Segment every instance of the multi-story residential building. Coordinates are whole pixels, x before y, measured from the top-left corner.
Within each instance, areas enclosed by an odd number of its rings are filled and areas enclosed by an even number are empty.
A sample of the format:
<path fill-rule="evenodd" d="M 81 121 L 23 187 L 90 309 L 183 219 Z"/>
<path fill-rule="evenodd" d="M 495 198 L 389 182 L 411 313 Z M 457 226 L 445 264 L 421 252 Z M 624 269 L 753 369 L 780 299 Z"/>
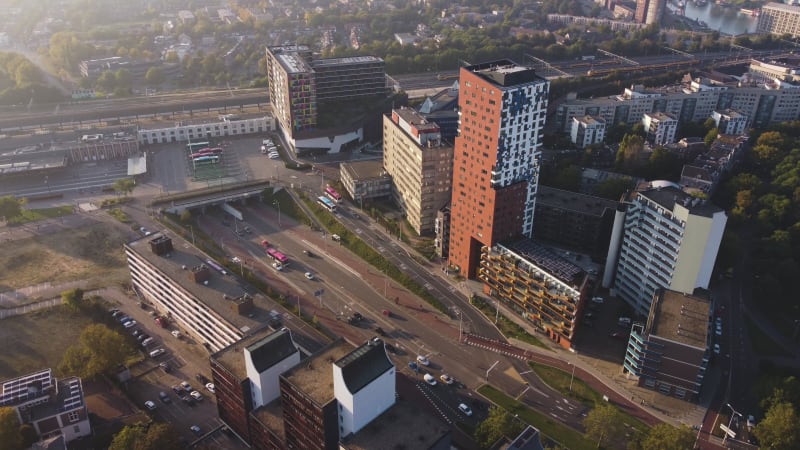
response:
<path fill-rule="evenodd" d="M 618 202 L 579 193 L 552 188 L 541 185 L 537 196 L 536 209 L 534 217 L 534 238 L 538 241 L 545 241 L 575 251 L 586 253 L 599 260 L 605 258 L 608 247 L 615 212 Z"/>
<path fill-rule="evenodd" d="M 20 424 L 30 424 L 41 439 L 46 439 L 56 436 L 63 436 L 64 442 L 68 443 L 76 439 L 91 435 L 92 431 L 80 378 L 75 377 L 55 378 L 51 369 L 46 369 L 4 381 L 0 395 L 0 407 L 13 407 Z"/>
<path fill-rule="evenodd" d="M 652 389 L 684 400 L 695 401 L 699 399 L 711 354 L 709 333 L 711 310 L 709 300 L 704 297 L 660 288 L 654 295 L 649 312 L 646 324 L 633 323 L 623 364 L 623 370 L 629 377 L 637 380 L 639 386 Z"/>
<path fill-rule="evenodd" d="M 792 83 L 800 83 L 800 57 L 794 55 L 771 58 L 760 58 L 751 60 L 748 71 L 748 75 L 762 82 L 767 82 L 776 79 Z"/>
<path fill-rule="evenodd" d="M 712 194 L 725 173 L 729 172 L 736 163 L 740 160 L 748 137 L 739 135 L 719 135 L 709 150 L 696 156 L 694 160 L 683 167 L 680 183 L 685 191 L 698 190 L 708 195 Z"/>
<path fill-rule="evenodd" d="M 269 82 L 269 99 L 286 140 L 294 150 L 300 152 L 324 149 L 328 151 L 338 152 L 346 145 L 363 139 L 363 129 L 318 130 L 318 111 L 326 102 L 332 104 L 339 101 L 384 95 L 388 92 L 385 74 L 385 62 L 380 58 L 369 56 L 323 59 L 313 59 L 310 48 L 303 45 L 270 46 L 266 48 L 267 71 Z"/>
<path fill-rule="evenodd" d="M 437 256 L 446 260 L 449 256 L 450 224 L 451 208 L 449 203 L 437 212 L 434 228 L 435 239 L 434 240 L 434 244 Z"/>
<path fill-rule="evenodd" d="M 588 116 L 574 117 L 572 120 L 571 130 L 570 134 L 572 143 L 581 149 L 588 146 L 602 143 L 605 137 L 606 124 L 604 119 L 597 117 Z"/>
<path fill-rule="evenodd" d="M 209 257 L 178 237 L 164 232 L 157 232 L 149 236 L 126 244 L 125 249 L 133 287 L 139 295 L 159 312 L 173 321 L 212 352 L 216 352 L 239 341 L 244 337 L 261 328 L 268 319 L 266 311 L 256 307 L 253 296 L 245 292 L 240 283 Z"/>
<path fill-rule="evenodd" d="M 762 6 L 756 30 L 757 33 L 769 33 L 781 35 L 788 34 L 793 38 L 800 36 L 800 6 L 790 5 L 775 2 L 771 2 Z"/>
<path fill-rule="evenodd" d="M 602 118 L 608 123 L 616 124 L 621 122 L 630 125 L 640 122 L 645 113 L 662 112 L 673 114 L 680 123 L 704 121 L 712 116 L 713 110 L 734 109 L 746 116 L 752 127 L 761 128 L 773 123 L 796 120 L 800 117 L 800 86 L 784 82 L 771 81 L 767 83 L 731 84 L 718 84 L 709 78 L 698 77 L 686 80 L 683 84 L 648 90 L 639 85 L 627 89 L 620 95 L 587 99 L 579 99 L 574 95 L 570 95 L 567 100 L 558 106 L 553 125 L 556 130 L 569 134 L 573 117 L 589 115 Z"/>
<path fill-rule="evenodd" d="M 590 287 L 589 278 L 584 270 L 540 245 L 526 239 L 509 245 L 497 244 L 493 247 L 484 246 L 481 251 L 481 259 L 478 277 L 484 284 L 484 292 L 503 302 L 555 342 L 566 348 L 571 348 Z"/>
<path fill-rule="evenodd" d="M 408 224 L 420 235 L 427 235 L 434 232 L 434 224 L 437 212 L 450 201 L 451 195 L 453 159 L 453 147 L 442 140 L 439 127 L 436 123 L 430 122 L 413 109 L 401 108 L 392 110 L 391 115 L 385 115 L 383 129 L 384 167 L 392 178 L 392 192 L 394 201 L 405 213 Z"/>
<path fill-rule="evenodd" d="M 284 442 L 277 432 L 275 437 L 263 436 L 263 430 L 256 426 L 254 431 L 251 416 L 252 411 L 269 404 L 279 398 L 279 375 L 300 363 L 301 355 L 287 328 L 275 332 L 265 328 L 260 331 L 211 355 L 210 360 L 212 379 L 215 385 L 218 415 L 223 422 L 241 439 L 251 445 L 257 439 L 263 442 L 277 441 Z"/>
<path fill-rule="evenodd" d="M 367 201 L 379 199 L 388 199 L 392 194 L 392 178 L 384 168 L 382 161 L 372 161 L 365 161 L 343 162 L 340 165 L 340 181 L 351 198 L 358 203 L 363 208 L 363 201 Z"/>
<path fill-rule="evenodd" d="M 617 211 L 611 237 L 603 281 L 603 287 L 613 287 L 613 291 L 639 314 L 644 315 L 648 313 L 653 296 L 658 289 L 664 288 L 685 293 L 693 293 L 697 287 L 707 289 L 727 220 L 726 212 L 700 198 L 692 197 L 681 190 L 680 186 L 668 181 L 654 181 L 632 193 L 629 202 L 620 206 Z"/>
<path fill-rule="evenodd" d="M 418 111 L 425 119 L 438 125 L 440 129 L 442 140 L 446 142 L 454 142 L 458 132 L 458 102 L 459 84 L 456 80 L 450 87 L 439 92 L 432 96 L 426 98 L 424 102 L 420 105 Z"/>
<path fill-rule="evenodd" d="M 389 409 L 356 433 L 343 437 L 340 441 L 338 450 L 407 449 L 422 450 L 449 450 L 453 448 L 450 427 L 435 418 L 418 406 L 405 400 L 399 400 Z"/>
<path fill-rule="evenodd" d="M 634 18 L 635 22 L 649 25 L 652 24 L 660 24 L 662 18 L 666 7 L 666 0 L 636 0 L 636 8 Z"/>
<path fill-rule="evenodd" d="M 453 165 L 453 178 L 449 256 L 450 265 L 469 278 L 475 277 L 482 246 L 491 247 L 500 241 L 522 236 L 532 237 L 533 219 L 540 165 L 542 134 L 547 108 L 549 82 L 536 74 L 532 68 L 519 65 L 510 60 L 504 59 L 461 68 L 459 83 L 460 132 L 455 142 Z"/>
<path fill-rule="evenodd" d="M 726 135 L 743 135 L 747 129 L 748 118 L 744 115 L 733 109 L 727 109 L 723 110 L 716 110 L 711 114 L 719 133 Z"/>
<path fill-rule="evenodd" d="M 678 121 L 674 116 L 668 113 L 657 112 L 645 113 L 642 119 L 642 123 L 645 131 L 647 133 L 646 138 L 649 143 L 653 145 L 666 145 L 675 141 L 675 135 L 677 131 Z"/>

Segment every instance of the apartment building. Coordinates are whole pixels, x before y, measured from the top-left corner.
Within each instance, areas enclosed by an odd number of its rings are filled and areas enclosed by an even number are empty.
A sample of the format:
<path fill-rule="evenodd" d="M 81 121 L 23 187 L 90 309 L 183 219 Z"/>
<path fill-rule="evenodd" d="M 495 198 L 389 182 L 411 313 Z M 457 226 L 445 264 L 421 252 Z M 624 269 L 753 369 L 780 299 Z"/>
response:
<path fill-rule="evenodd" d="M 387 199 L 391 197 L 392 193 L 392 178 L 385 169 L 382 161 L 354 161 L 340 163 L 340 181 L 351 198 L 363 208 L 363 202 L 380 199 Z"/>
<path fill-rule="evenodd" d="M 727 219 L 725 212 L 707 201 L 687 194 L 677 184 L 666 181 L 653 181 L 639 188 L 616 212 L 602 286 L 609 288 L 632 307 L 639 315 L 646 315 L 649 311 L 653 297 L 658 289 L 669 289 L 684 293 L 693 293 L 695 289 L 708 287 Z"/>
<path fill-rule="evenodd" d="M 481 257 L 478 279 L 484 283 L 484 292 L 505 304 L 524 318 L 534 327 L 545 334 L 554 342 L 566 348 L 571 348 L 590 288 L 589 277 L 584 270 L 542 246 L 526 239 L 509 245 L 497 244 L 492 247 L 484 246 L 481 251 Z"/>
<path fill-rule="evenodd" d="M 657 146 L 661 146 L 675 142 L 675 135 L 677 131 L 678 121 L 672 114 L 660 112 L 655 112 L 651 113 L 645 113 L 642 119 L 642 123 L 646 134 L 646 140 L 652 145 Z"/>
<path fill-rule="evenodd" d="M 239 341 L 244 337 L 262 328 L 269 318 L 266 311 L 256 306 L 254 296 L 246 293 L 240 283 L 209 256 L 204 254 L 184 240 L 168 232 L 158 232 L 124 245 L 133 287 L 142 298 L 212 352 L 216 352 Z"/>
<path fill-rule="evenodd" d="M 605 258 L 608 247 L 615 212 L 618 202 L 584 194 L 552 188 L 541 185 L 537 196 L 536 209 L 534 217 L 534 238 L 538 241 L 543 241 L 554 244 L 560 247 L 591 255 L 594 258 L 601 259 Z"/>
<path fill-rule="evenodd" d="M 450 87 L 436 93 L 435 95 L 427 97 L 419 107 L 418 111 L 425 119 L 438 125 L 440 129 L 442 140 L 446 142 L 454 142 L 458 132 L 458 121 L 459 119 L 458 106 L 459 84 L 457 80 Z"/>
<path fill-rule="evenodd" d="M 623 364 L 623 372 L 630 378 L 637 380 L 639 386 L 655 390 L 665 395 L 672 396 L 689 401 L 697 401 L 701 394 L 706 371 L 711 356 L 710 341 L 710 325 L 711 309 L 709 299 L 704 296 L 678 292 L 666 289 L 660 289 L 654 294 L 646 324 L 636 323 L 632 325 L 626 353 Z"/>
<path fill-rule="evenodd" d="M 586 99 L 579 99 L 574 95 L 570 95 L 567 100 L 558 106 L 553 125 L 556 130 L 569 134 L 573 118 L 588 115 L 602 118 L 608 123 L 624 123 L 631 125 L 641 121 L 645 113 L 663 112 L 672 114 L 680 123 L 704 121 L 710 117 L 715 110 L 734 109 L 747 117 L 750 126 L 758 128 L 774 123 L 800 119 L 800 85 L 774 80 L 765 83 L 756 81 L 740 85 L 734 82 L 721 83 L 706 77 L 686 78 L 682 84 L 650 89 L 637 85 L 627 88 L 619 95 Z"/>
<path fill-rule="evenodd" d="M 408 108 L 393 109 L 391 115 L 384 115 L 383 124 L 384 167 L 392 179 L 392 198 L 405 214 L 407 223 L 420 235 L 429 235 L 434 233 L 436 215 L 439 210 L 450 201 L 451 195 L 453 159 L 453 146 L 442 140 L 440 129 L 436 123 L 430 122 L 415 110 Z"/>
<path fill-rule="evenodd" d="M 800 56 L 794 55 L 787 56 L 760 58 L 754 58 L 751 62 L 748 69 L 748 75 L 760 81 L 764 82 L 776 79 L 783 81 L 794 83 L 800 83 Z"/>
<path fill-rule="evenodd" d="M 744 115 L 735 110 L 729 108 L 724 110 L 715 110 L 712 114 L 712 118 L 715 122 L 715 126 L 718 130 L 719 134 L 730 135 L 743 135 L 747 130 L 748 118 Z"/>
<path fill-rule="evenodd" d="M 756 29 L 756 33 L 770 33 L 780 35 L 787 34 L 794 38 L 800 36 L 800 6 L 790 5 L 774 2 L 769 2 L 761 7 L 761 12 Z"/>
<path fill-rule="evenodd" d="M 492 247 L 498 242 L 523 236 L 531 237 L 533 230 L 533 219 L 540 167 L 542 134 L 548 102 L 549 82 L 529 67 L 522 66 L 508 59 L 504 59 L 460 68 L 459 85 L 460 132 L 454 147 L 449 256 L 449 265 L 469 278 L 475 278 L 482 247 Z"/>
<path fill-rule="evenodd" d="M 634 15 L 635 22 L 648 25 L 653 24 L 660 24 L 662 18 L 666 7 L 666 0 L 636 0 L 636 9 Z"/>
<path fill-rule="evenodd" d="M 76 377 L 55 378 L 50 368 L 3 381 L 0 396 L 0 407 L 8 407 L 14 410 L 20 423 L 31 425 L 42 440 L 62 435 L 65 443 L 93 434 L 82 388 L 81 379 Z"/>
<path fill-rule="evenodd" d="M 605 138 L 606 124 L 604 118 L 588 116 L 573 117 L 570 133 L 571 142 L 581 149 L 585 148 L 591 145 L 601 144 Z"/>

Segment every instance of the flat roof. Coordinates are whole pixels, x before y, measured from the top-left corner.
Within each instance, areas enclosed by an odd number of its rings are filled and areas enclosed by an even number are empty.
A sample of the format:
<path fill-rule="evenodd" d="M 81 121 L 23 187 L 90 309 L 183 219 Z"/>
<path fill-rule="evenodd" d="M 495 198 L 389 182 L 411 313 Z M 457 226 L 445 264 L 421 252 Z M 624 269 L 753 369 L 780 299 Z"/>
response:
<path fill-rule="evenodd" d="M 317 353 L 313 355 L 285 373 L 281 376 L 314 401 L 319 405 L 323 405 L 334 398 L 333 381 L 333 371 L 332 364 L 354 350 L 353 346 L 340 338 L 333 342 Z"/>
<path fill-rule="evenodd" d="M 245 362 L 244 349 L 257 343 L 275 333 L 269 326 L 264 328 L 221 350 L 211 355 L 211 358 L 235 375 L 240 381 L 247 377 Z"/>
<path fill-rule="evenodd" d="M 607 209 L 615 210 L 618 204 L 618 202 L 594 196 L 539 185 L 539 191 L 537 197 L 537 205 L 540 204 L 557 208 L 574 211 L 589 215 L 601 217 Z"/>
<path fill-rule="evenodd" d="M 762 13 L 764 9 L 770 9 L 781 10 L 787 12 L 795 13 L 800 14 L 800 7 L 786 4 L 773 2 L 770 2 L 762 6 Z"/>
<path fill-rule="evenodd" d="M 434 415 L 407 400 L 402 399 L 398 401 L 391 407 L 355 434 L 342 441 L 343 448 L 350 450 L 398 449 L 420 449 L 431 448 L 450 433 L 450 429 Z"/>
<path fill-rule="evenodd" d="M 548 248 L 528 239 L 524 239 L 510 244 L 507 247 L 524 258 L 542 269 L 552 276 L 571 286 L 581 286 L 586 279 L 587 275 L 583 269 L 557 254 Z"/>
<path fill-rule="evenodd" d="M 316 59 L 312 61 L 312 67 L 316 68 L 319 67 L 335 66 L 339 65 L 356 64 L 364 63 L 383 62 L 381 58 L 373 56 L 354 56 L 350 57 L 334 58 Z"/>
<path fill-rule="evenodd" d="M 302 73 L 311 72 L 311 68 L 307 64 L 306 60 L 296 53 L 281 53 L 274 56 L 287 73 Z"/>
<path fill-rule="evenodd" d="M 440 131 L 439 125 L 434 122 L 428 121 L 422 114 L 411 108 L 400 107 L 402 108 L 393 109 L 393 112 L 397 114 L 399 118 L 412 126 L 421 132 L 426 132 L 428 133 Z"/>
<path fill-rule="evenodd" d="M 635 193 L 660 205 L 672 213 L 676 204 L 680 204 L 689 210 L 690 214 L 698 216 L 710 217 L 716 213 L 722 211 L 722 209 L 712 204 L 706 200 L 694 197 L 684 192 L 681 188 L 674 185 L 662 185 L 658 180 L 654 180 L 651 184 L 655 183 L 656 187 L 639 191 Z"/>
<path fill-rule="evenodd" d="M 228 272 L 218 263 L 185 240 L 169 231 L 161 231 L 128 243 L 125 247 L 155 267 L 239 331 L 245 334 L 264 327 L 268 320 L 268 311 L 263 307 L 264 295 L 247 288 L 245 283 L 232 273 Z M 167 237 L 172 241 L 173 250 L 164 256 L 157 255 L 150 249 L 150 242 Z M 246 315 L 235 312 L 236 301 L 246 293 L 253 298 L 253 308 L 247 311 Z M 199 283 L 189 279 L 193 269 L 203 265 L 209 268 L 210 276 L 206 283 Z M 221 272 L 213 267 L 221 267 L 225 272 Z"/>
<path fill-rule="evenodd" d="M 533 68 L 520 65 L 509 59 L 503 59 L 470 66 L 463 68 L 466 70 L 474 73 L 484 79 L 491 82 L 499 87 L 511 87 L 532 82 L 543 83 L 548 82 L 545 78 L 538 76 Z"/>
<path fill-rule="evenodd" d="M 368 160 L 364 161 L 354 161 L 341 163 L 342 169 L 347 170 L 353 175 L 352 178 L 356 180 L 361 180 L 373 178 L 388 177 L 388 175 L 384 169 L 382 160 Z"/>
<path fill-rule="evenodd" d="M 250 413 L 253 416 L 268 429 L 275 433 L 281 440 L 285 440 L 285 433 L 283 413 L 281 398 L 279 397 L 268 404 L 260 407 Z"/>
<path fill-rule="evenodd" d="M 670 290 L 662 290 L 656 297 L 653 303 L 654 310 L 649 324 L 650 334 L 659 337 L 702 349 L 706 348 L 708 340 L 707 336 L 711 310 L 710 301 L 705 298 L 689 294 L 682 293 Z"/>

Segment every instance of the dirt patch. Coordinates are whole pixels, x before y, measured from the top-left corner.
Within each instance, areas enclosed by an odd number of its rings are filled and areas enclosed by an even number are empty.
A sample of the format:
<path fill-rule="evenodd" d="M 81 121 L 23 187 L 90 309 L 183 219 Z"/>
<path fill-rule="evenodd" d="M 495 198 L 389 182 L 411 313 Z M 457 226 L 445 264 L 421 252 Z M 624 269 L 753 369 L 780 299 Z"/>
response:
<path fill-rule="evenodd" d="M 90 286 L 105 286 L 127 280 L 128 276 L 123 244 L 129 240 L 129 232 L 122 227 L 102 222 L 94 222 L 89 225 L 2 243 L 0 247 L 0 291 L 7 291 L 48 282 L 54 284 L 76 280 L 88 280 Z"/>

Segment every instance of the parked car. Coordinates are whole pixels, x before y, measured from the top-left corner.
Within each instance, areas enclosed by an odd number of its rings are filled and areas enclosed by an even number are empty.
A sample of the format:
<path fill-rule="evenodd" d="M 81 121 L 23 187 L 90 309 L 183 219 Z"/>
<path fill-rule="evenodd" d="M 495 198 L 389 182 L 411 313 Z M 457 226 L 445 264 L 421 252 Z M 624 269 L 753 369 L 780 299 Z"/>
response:
<path fill-rule="evenodd" d="M 436 379 L 431 375 L 426 373 L 423 378 L 426 383 L 432 386 L 435 386 L 437 383 Z"/>
<path fill-rule="evenodd" d="M 204 385 L 210 382 L 210 381 L 207 377 L 200 373 L 197 373 L 195 378 L 198 381 L 202 384 Z"/>
<path fill-rule="evenodd" d="M 188 382 L 184 381 L 183 380 L 180 384 L 180 385 L 186 392 L 190 392 L 194 391 L 194 390 Z"/>
<path fill-rule="evenodd" d="M 185 392 L 183 388 L 179 385 L 174 385 L 176 386 L 172 386 L 172 389 L 177 395 L 182 396 L 184 393 Z"/>
<path fill-rule="evenodd" d="M 601 304 L 603 304 L 605 300 L 604 298 L 599 296 L 594 296 L 596 297 L 592 297 L 591 301 L 594 303 Z"/>
<path fill-rule="evenodd" d="M 129 329 L 135 326 L 138 323 L 134 320 L 127 321 L 129 322 L 124 323 L 124 327 L 127 329 Z"/>
<path fill-rule="evenodd" d="M 192 425 L 190 428 L 191 431 L 196 435 L 200 435 L 202 432 L 200 427 L 196 425 Z"/>
<path fill-rule="evenodd" d="M 417 372 L 419 371 L 419 367 L 415 361 L 410 361 L 408 364 L 409 368 L 414 371 Z"/>
<path fill-rule="evenodd" d="M 153 402 L 148 400 L 144 403 L 145 407 L 149 410 L 155 410 L 156 408 L 156 404 Z"/>
<path fill-rule="evenodd" d="M 441 381 L 448 385 L 452 385 L 454 383 L 454 379 L 448 375 L 446 374 L 442 374 L 440 377 Z"/>
<path fill-rule="evenodd" d="M 171 368 L 167 362 L 163 362 L 158 365 L 163 369 L 163 371 L 167 373 L 171 372 Z"/>
<path fill-rule="evenodd" d="M 720 354 L 720 345 L 718 344 L 714 344 L 713 350 L 714 354 Z"/>
<path fill-rule="evenodd" d="M 466 404 L 462 403 L 460 403 L 458 407 L 459 410 L 469 417 L 473 414 L 471 409 Z"/>
<path fill-rule="evenodd" d="M 428 366 L 430 365 L 430 361 L 424 356 L 422 355 L 418 355 L 416 358 L 417 362 L 424 366 Z"/>
<path fill-rule="evenodd" d="M 209 382 L 210 383 L 206 383 L 205 386 L 208 391 L 213 394 L 215 393 L 215 386 L 214 384 Z"/>
<path fill-rule="evenodd" d="M 204 400 L 203 399 L 203 397 L 201 393 L 197 391 L 192 391 L 190 394 L 191 397 L 198 401 Z"/>
<path fill-rule="evenodd" d="M 305 272 L 304 277 L 309 280 L 314 280 L 315 277 L 313 273 L 311 272 Z"/>
<path fill-rule="evenodd" d="M 151 358 L 155 358 L 164 354 L 165 352 L 166 351 L 162 348 L 158 348 L 150 352 L 149 355 Z"/>
<path fill-rule="evenodd" d="M 163 392 L 159 392 L 159 397 L 162 402 L 166 404 L 171 403 L 171 400 L 167 393 L 162 391 Z"/>

